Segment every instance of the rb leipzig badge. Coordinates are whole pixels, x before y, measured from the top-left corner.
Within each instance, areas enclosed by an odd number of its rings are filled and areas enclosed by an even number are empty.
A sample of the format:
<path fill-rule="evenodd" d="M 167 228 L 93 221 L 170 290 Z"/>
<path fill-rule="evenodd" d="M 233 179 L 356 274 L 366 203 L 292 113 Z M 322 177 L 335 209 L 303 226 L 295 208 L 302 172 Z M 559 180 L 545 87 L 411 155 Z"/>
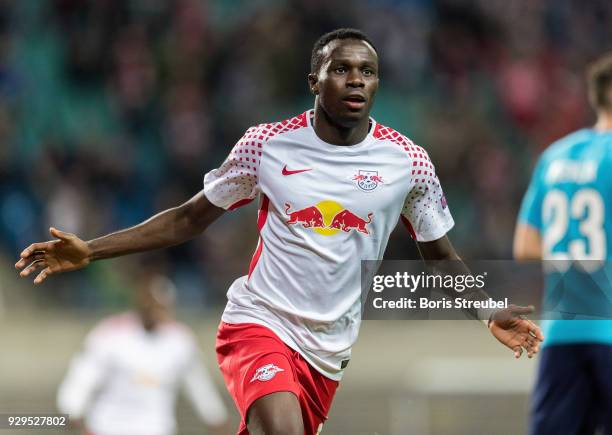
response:
<path fill-rule="evenodd" d="M 251 379 L 251 383 L 257 380 L 264 382 L 269 380 L 275 377 L 276 373 L 285 371 L 284 369 L 280 368 L 273 364 L 268 364 L 258 368 L 254 374 L 253 378 Z"/>
<path fill-rule="evenodd" d="M 376 189 L 378 185 L 383 183 L 382 177 L 378 175 L 378 171 L 359 170 L 357 174 L 353 178 L 353 180 L 357 181 L 357 185 L 362 191 L 366 192 L 370 192 Z"/>

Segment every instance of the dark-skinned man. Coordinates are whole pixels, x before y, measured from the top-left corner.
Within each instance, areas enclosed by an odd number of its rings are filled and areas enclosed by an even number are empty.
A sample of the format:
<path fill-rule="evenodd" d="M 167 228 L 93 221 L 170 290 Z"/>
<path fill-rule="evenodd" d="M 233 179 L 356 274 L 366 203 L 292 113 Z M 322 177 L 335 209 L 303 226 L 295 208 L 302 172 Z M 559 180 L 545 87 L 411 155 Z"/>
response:
<path fill-rule="evenodd" d="M 258 228 L 261 236 L 247 274 L 233 282 L 217 336 L 218 361 L 227 386 L 242 416 L 239 434 L 315 434 L 321 430 L 358 333 L 360 322 L 360 260 L 382 258 L 390 233 L 400 218 L 406 223 L 425 260 L 459 260 L 446 234 L 454 224 L 428 154 L 401 134 L 369 117 L 379 83 L 378 54 L 369 38 L 355 29 L 340 29 L 322 36 L 314 45 L 308 84 L 315 97 L 314 108 L 290 119 L 249 128 L 220 167 L 205 175 L 204 190 L 182 205 L 163 212 L 134 227 L 85 242 L 74 235 L 51 229 L 54 241 L 34 244 L 24 250 L 16 266 L 24 277 L 42 268 L 34 282 L 39 283 L 52 274 L 82 268 L 91 261 L 175 245 L 196 237 L 226 210 L 233 210 L 259 197 Z M 531 309 L 515 307 L 497 312 L 488 319 L 489 331 L 519 357 L 524 347 L 530 357 L 537 352 L 542 336 L 536 325 L 520 317 Z"/>

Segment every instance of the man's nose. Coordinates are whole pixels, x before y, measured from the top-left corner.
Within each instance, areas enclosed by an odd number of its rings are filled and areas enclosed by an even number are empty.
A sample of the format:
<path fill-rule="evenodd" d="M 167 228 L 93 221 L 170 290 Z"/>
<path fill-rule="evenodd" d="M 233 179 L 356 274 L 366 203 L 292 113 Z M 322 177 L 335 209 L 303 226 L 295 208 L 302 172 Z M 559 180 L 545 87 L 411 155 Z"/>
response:
<path fill-rule="evenodd" d="M 349 74 L 347 78 L 347 86 L 350 87 L 364 87 L 365 83 L 364 84 L 363 78 L 360 71 L 358 71 L 352 70 Z"/>

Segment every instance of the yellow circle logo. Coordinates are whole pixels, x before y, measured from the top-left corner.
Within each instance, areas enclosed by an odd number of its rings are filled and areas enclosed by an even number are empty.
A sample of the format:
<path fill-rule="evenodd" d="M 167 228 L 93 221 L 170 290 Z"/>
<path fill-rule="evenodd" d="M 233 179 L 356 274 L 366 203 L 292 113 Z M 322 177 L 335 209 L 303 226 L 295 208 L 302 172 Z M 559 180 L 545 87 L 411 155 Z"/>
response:
<path fill-rule="evenodd" d="M 323 219 L 326 228 L 317 227 L 313 228 L 314 231 L 322 235 L 326 236 L 330 236 L 335 234 L 341 230 L 334 228 L 329 228 L 335 216 L 345 208 L 342 205 L 334 201 L 328 200 L 319 202 L 315 207 L 322 213 Z"/>

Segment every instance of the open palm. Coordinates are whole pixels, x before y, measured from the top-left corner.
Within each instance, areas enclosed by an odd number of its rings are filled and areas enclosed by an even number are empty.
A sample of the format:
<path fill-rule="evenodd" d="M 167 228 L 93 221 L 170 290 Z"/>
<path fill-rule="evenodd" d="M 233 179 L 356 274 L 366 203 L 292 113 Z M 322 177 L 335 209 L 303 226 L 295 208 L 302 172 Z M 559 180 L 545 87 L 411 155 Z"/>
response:
<path fill-rule="evenodd" d="M 489 329 L 496 339 L 513 351 L 516 358 L 520 357 L 525 349 L 529 358 L 533 357 L 539 350 L 540 344 L 544 338 L 539 327 L 532 322 L 521 316 L 534 312 L 534 306 L 524 307 L 511 305 L 507 308 L 496 312 L 493 317 L 489 325 Z"/>
<path fill-rule="evenodd" d="M 39 284 L 45 280 L 51 274 L 76 270 L 84 267 L 88 265 L 90 261 L 90 250 L 86 242 L 85 242 L 73 234 L 63 232 L 54 228 L 50 228 L 50 234 L 57 239 L 45 242 L 35 243 L 26 248 L 21 254 L 20 259 L 15 265 L 16 268 L 21 270 L 20 276 L 25 277 L 40 269 L 42 269 L 34 280 L 34 284 Z"/>

